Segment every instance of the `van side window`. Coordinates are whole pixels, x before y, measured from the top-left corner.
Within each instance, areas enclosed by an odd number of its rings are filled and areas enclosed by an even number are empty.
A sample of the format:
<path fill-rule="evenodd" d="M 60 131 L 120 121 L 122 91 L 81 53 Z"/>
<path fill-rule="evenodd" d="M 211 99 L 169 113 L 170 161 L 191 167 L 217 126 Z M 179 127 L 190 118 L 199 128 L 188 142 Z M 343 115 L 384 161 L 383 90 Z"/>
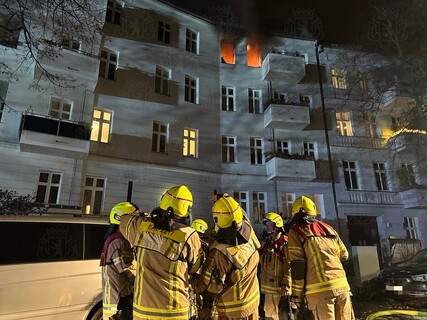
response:
<path fill-rule="evenodd" d="M 85 247 L 84 258 L 85 260 L 92 259 L 99 259 L 105 239 L 104 238 L 109 226 L 107 225 L 103 225 L 85 224 Z"/>

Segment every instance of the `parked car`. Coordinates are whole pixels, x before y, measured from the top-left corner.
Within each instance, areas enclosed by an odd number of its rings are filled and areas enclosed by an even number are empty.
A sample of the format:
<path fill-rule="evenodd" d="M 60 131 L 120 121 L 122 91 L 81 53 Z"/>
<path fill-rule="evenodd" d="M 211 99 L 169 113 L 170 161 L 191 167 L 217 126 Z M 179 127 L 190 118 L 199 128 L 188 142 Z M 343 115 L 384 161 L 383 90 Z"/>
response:
<path fill-rule="evenodd" d="M 0 216 L 0 242 L 2 246 L 0 257 L 0 320 L 22 320 L 27 319 L 50 320 L 56 319 L 67 320 L 102 320 L 102 292 L 101 269 L 99 265 L 99 260 L 104 240 L 104 236 L 108 228 L 108 217 L 81 217 L 50 215 L 48 216 Z"/>
<path fill-rule="evenodd" d="M 378 286 L 388 295 L 392 297 L 398 298 L 427 299 L 427 249 L 422 249 L 414 256 L 409 260 L 384 268 L 375 279 Z"/>

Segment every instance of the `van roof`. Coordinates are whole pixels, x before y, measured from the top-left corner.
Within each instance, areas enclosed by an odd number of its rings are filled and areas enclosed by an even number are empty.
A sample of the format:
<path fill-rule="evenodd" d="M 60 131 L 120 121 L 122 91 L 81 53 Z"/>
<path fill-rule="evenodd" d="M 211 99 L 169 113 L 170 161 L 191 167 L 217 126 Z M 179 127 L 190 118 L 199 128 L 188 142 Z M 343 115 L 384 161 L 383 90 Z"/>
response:
<path fill-rule="evenodd" d="M 108 216 L 78 215 L 70 215 L 48 214 L 41 215 L 43 216 L 37 215 L 26 215 L 28 216 L 20 215 L 0 215 L 0 223 L 3 222 L 52 222 L 75 223 L 98 224 L 109 224 Z"/>

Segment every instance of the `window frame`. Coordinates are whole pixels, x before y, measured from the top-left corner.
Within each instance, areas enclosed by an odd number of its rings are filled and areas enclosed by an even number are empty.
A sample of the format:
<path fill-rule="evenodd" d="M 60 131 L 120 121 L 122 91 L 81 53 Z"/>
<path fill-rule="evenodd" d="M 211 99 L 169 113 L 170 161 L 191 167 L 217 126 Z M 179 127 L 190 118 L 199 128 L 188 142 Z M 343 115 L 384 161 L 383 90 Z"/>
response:
<path fill-rule="evenodd" d="M 110 143 L 112 129 L 113 117 L 113 111 L 95 107 L 94 108 L 92 115 L 92 119 L 91 123 L 92 127 L 90 139 L 90 141 L 98 142 L 103 143 Z M 107 140 L 106 142 L 104 138 L 103 140 L 103 133 L 107 134 Z M 99 117 L 95 117 L 95 112 L 100 112 L 100 116 Z M 109 128 L 106 128 L 107 132 L 104 131 L 104 125 L 107 124 Z M 109 114 L 110 115 L 109 119 L 105 119 L 105 114 Z M 97 130 L 94 130 L 95 126 L 96 128 L 96 123 L 99 123 L 98 128 Z"/>
<path fill-rule="evenodd" d="M 233 86 L 223 86 L 225 85 L 221 86 L 221 98 L 222 96 L 221 105 L 222 111 L 233 112 L 237 111 L 236 110 L 236 96 L 235 87 Z M 230 95 L 230 91 L 231 89 L 232 93 Z M 231 107 L 230 105 L 230 101 L 232 105 Z"/>
<path fill-rule="evenodd" d="M 341 68 L 331 67 L 330 71 L 331 77 L 331 81 L 333 88 L 343 90 L 347 88 L 346 85 L 345 72 L 343 68 Z"/>
<path fill-rule="evenodd" d="M 167 154 L 168 150 L 169 136 L 169 124 L 153 120 L 152 127 L 152 144 L 151 151 L 154 152 L 163 154 Z M 154 126 L 158 124 L 158 130 L 155 130 Z M 165 131 L 160 130 L 165 127 Z M 164 147 L 162 147 L 162 142 L 164 142 Z M 164 138 L 164 140 L 161 139 Z"/>
<path fill-rule="evenodd" d="M 197 55 L 199 54 L 199 36 L 200 36 L 199 32 L 196 32 L 188 28 L 186 28 L 186 51 L 193 53 Z M 195 38 L 192 37 L 196 36 L 195 37 Z"/>
<path fill-rule="evenodd" d="M 222 135 L 221 146 L 222 144 L 222 151 L 221 155 L 222 163 L 237 163 L 237 137 L 235 136 L 226 135 Z M 233 140 L 232 144 L 229 140 Z M 233 159 L 231 159 L 231 154 L 232 156 Z"/>
<path fill-rule="evenodd" d="M 292 206 L 296 198 L 296 194 L 294 193 L 281 193 L 281 204 L 283 215 L 282 213 L 283 218 L 292 218 Z"/>
<path fill-rule="evenodd" d="M 184 100 L 191 103 L 198 104 L 199 104 L 199 79 L 186 74 L 185 77 L 185 84 L 184 89 L 185 91 L 184 96 Z"/>
<path fill-rule="evenodd" d="M 276 151 L 280 153 L 284 153 L 290 155 L 291 153 L 291 141 L 287 140 L 279 139 L 275 141 L 276 143 Z M 284 145 L 286 144 L 287 146 L 285 147 Z"/>
<path fill-rule="evenodd" d="M 100 57 L 100 64 L 98 76 L 105 79 L 114 81 L 116 80 L 116 76 L 118 65 L 118 53 L 105 49 L 101 49 Z M 106 57 L 103 57 L 104 54 L 106 54 Z"/>
<path fill-rule="evenodd" d="M 170 24 L 163 21 L 158 21 L 157 40 L 165 44 L 170 44 L 171 29 L 171 25 Z"/>
<path fill-rule="evenodd" d="M 249 113 L 256 114 L 261 114 L 263 113 L 262 102 L 262 91 L 263 90 L 259 89 L 248 88 L 248 99 L 249 109 Z M 259 94 L 258 95 L 258 96 L 255 95 Z"/>
<path fill-rule="evenodd" d="M 339 136 L 353 136 L 352 122 L 350 112 L 342 111 L 336 111 L 335 114 L 337 131 Z"/>
<path fill-rule="evenodd" d="M 234 198 L 239 204 L 244 211 L 249 215 L 250 215 L 249 204 L 249 192 L 247 191 L 234 191 Z"/>
<path fill-rule="evenodd" d="M 35 198 L 37 203 L 50 204 L 58 204 L 60 196 L 62 181 L 62 177 L 63 173 L 57 172 L 44 171 L 43 170 L 39 172 L 39 177 L 37 183 L 36 195 Z M 43 198 L 42 202 L 38 201 L 40 187 L 45 187 Z M 53 203 L 51 199 L 52 188 L 57 188 L 56 192 L 56 196 Z M 59 182 L 55 183 L 56 182 L 52 182 L 54 176 L 59 176 Z M 47 176 L 47 181 L 41 181 L 42 174 L 48 175 Z"/>
<path fill-rule="evenodd" d="M 403 223 L 407 239 L 412 239 L 417 240 L 419 239 L 418 224 L 418 217 L 416 217 L 404 216 L 404 223 Z"/>
<path fill-rule="evenodd" d="M 72 111 L 73 107 L 73 102 L 69 100 L 62 99 L 57 97 L 51 96 L 48 113 L 49 116 L 54 118 L 59 119 L 71 120 Z M 59 106 L 58 110 L 53 110 L 52 105 L 53 102 L 58 102 Z M 68 112 L 63 110 L 65 104 L 69 105 L 70 106 L 70 110 Z M 51 114 L 53 112 L 57 112 L 58 114 L 59 115 L 55 116 Z M 68 115 L 68 117 L 64 118 L 62 114 Z"/>
<path fill-rule="evenodd" d="M 351 161 L 343 160 L 342 164 L 343 164 L 344 179 L 347 191 L 351 191 L 356 190 L 360 190 L 358 175 L 358 169 L 357 162 L 353 161 Z M 354 167 L 351 167 L 351 164 L 354 164 Z"/>
<path fill-rule="evenodd" d="M 306 156 L 310 156 L 312 155 L 315 160 L 317 157 L 317 146 L 316 142 L 310 141 L 303 141 L 303 154 Z"/>
<path fill-rule="evenodd" d="M 198 141 L 199 133 L 197 129 L 185 127 L 183 130 L 183 156 L 193 158 L 198 158 Z M 193 145 L 194 147 L 194 154 L 193 156 L 190 152 L 192 148 Z M 194 137 L 191 136 L 191 133 L 194 133 Z M 188 131 L 187 135 L 186 131 Z"/>
<path fill-rule="evenodd" d="M 105 197 L 105 193 L 107 178 L 105 177 L 94 176 L 86 175 L 84 182 L 84 188 L 82 200 L 82 207 L 83 213 L 87 214 L 96 215 L 101 215 L 103 210 L 104 203 Z M 99 206 L 99 212 L 94 212 L 95 207 L 96 193 L 100 191 L 102 192 L 100 201 Z M 86 200 L 87 200 L 86 196 L 88 191 L 90 191 L 90 199 L 89 208 Z M 93 179 L 92 185 L 88 185 L 88 179 Z M 102 181 L 102 187 L 98 187 L 98 181 Z"/>
<path fill-rule="evenodd" d="M 389 191 L 388 183 L 388 179 L 386 167 L 386 164 L 382 162 L 373 162 L 373 167 L 374 175 L 376 186 L 378 191 Z"/>
<path fill-rule="evenodd" d="M 107 6 L 106 13 L 105 21 L 113 24 L 120 25 L 121 23 L 121 11 L 123 6 L 120 2 L 112 0 L 108 0 L 107 2 Z M 110 20 L 108 20 L 109 12 L 111 12 L 110 15 Z"/>
<path fill-rule="evenodd" d="M 264 153 L 264 140 L 263 138 L 255 137 L 250 137 L 250 160 L 252 165 L 263 165 L 265 164 Z"/>
<path fill-rule="evenodd" d="M 169 96 L 170 94 L 171 71 L 171 70 L 158 65 L 156 65 L 155 76 L 155 92 L 158 94 Z"/>
<path fill-rule="evenodd" d="M 262 221 L 268 211 L 267 202 L 267 192 L 263 192 L 253 191 L 252 194 L 252 212 L 253 214 L 251 215 L 253 223 L 262 223 Z M 264 199 L 259 199 L 261 198 L 260 195 Z"/>

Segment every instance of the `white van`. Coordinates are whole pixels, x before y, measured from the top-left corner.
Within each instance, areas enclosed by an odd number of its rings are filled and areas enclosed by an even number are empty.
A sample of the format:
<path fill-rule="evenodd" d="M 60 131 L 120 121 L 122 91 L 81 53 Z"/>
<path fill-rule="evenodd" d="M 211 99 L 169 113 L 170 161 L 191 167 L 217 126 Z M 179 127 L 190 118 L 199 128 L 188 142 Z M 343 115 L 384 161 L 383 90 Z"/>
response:
<path fill-rule="evenodd" d="M 23 320 L 27 319 L 48 320 L 102 320 L 102 292 L 101 269 L 99 265 L 99 259 L 108 225 L 108 217 L 81 217 L 48 215 L 50 216 L 0 216 L 0 320 Z"/>

